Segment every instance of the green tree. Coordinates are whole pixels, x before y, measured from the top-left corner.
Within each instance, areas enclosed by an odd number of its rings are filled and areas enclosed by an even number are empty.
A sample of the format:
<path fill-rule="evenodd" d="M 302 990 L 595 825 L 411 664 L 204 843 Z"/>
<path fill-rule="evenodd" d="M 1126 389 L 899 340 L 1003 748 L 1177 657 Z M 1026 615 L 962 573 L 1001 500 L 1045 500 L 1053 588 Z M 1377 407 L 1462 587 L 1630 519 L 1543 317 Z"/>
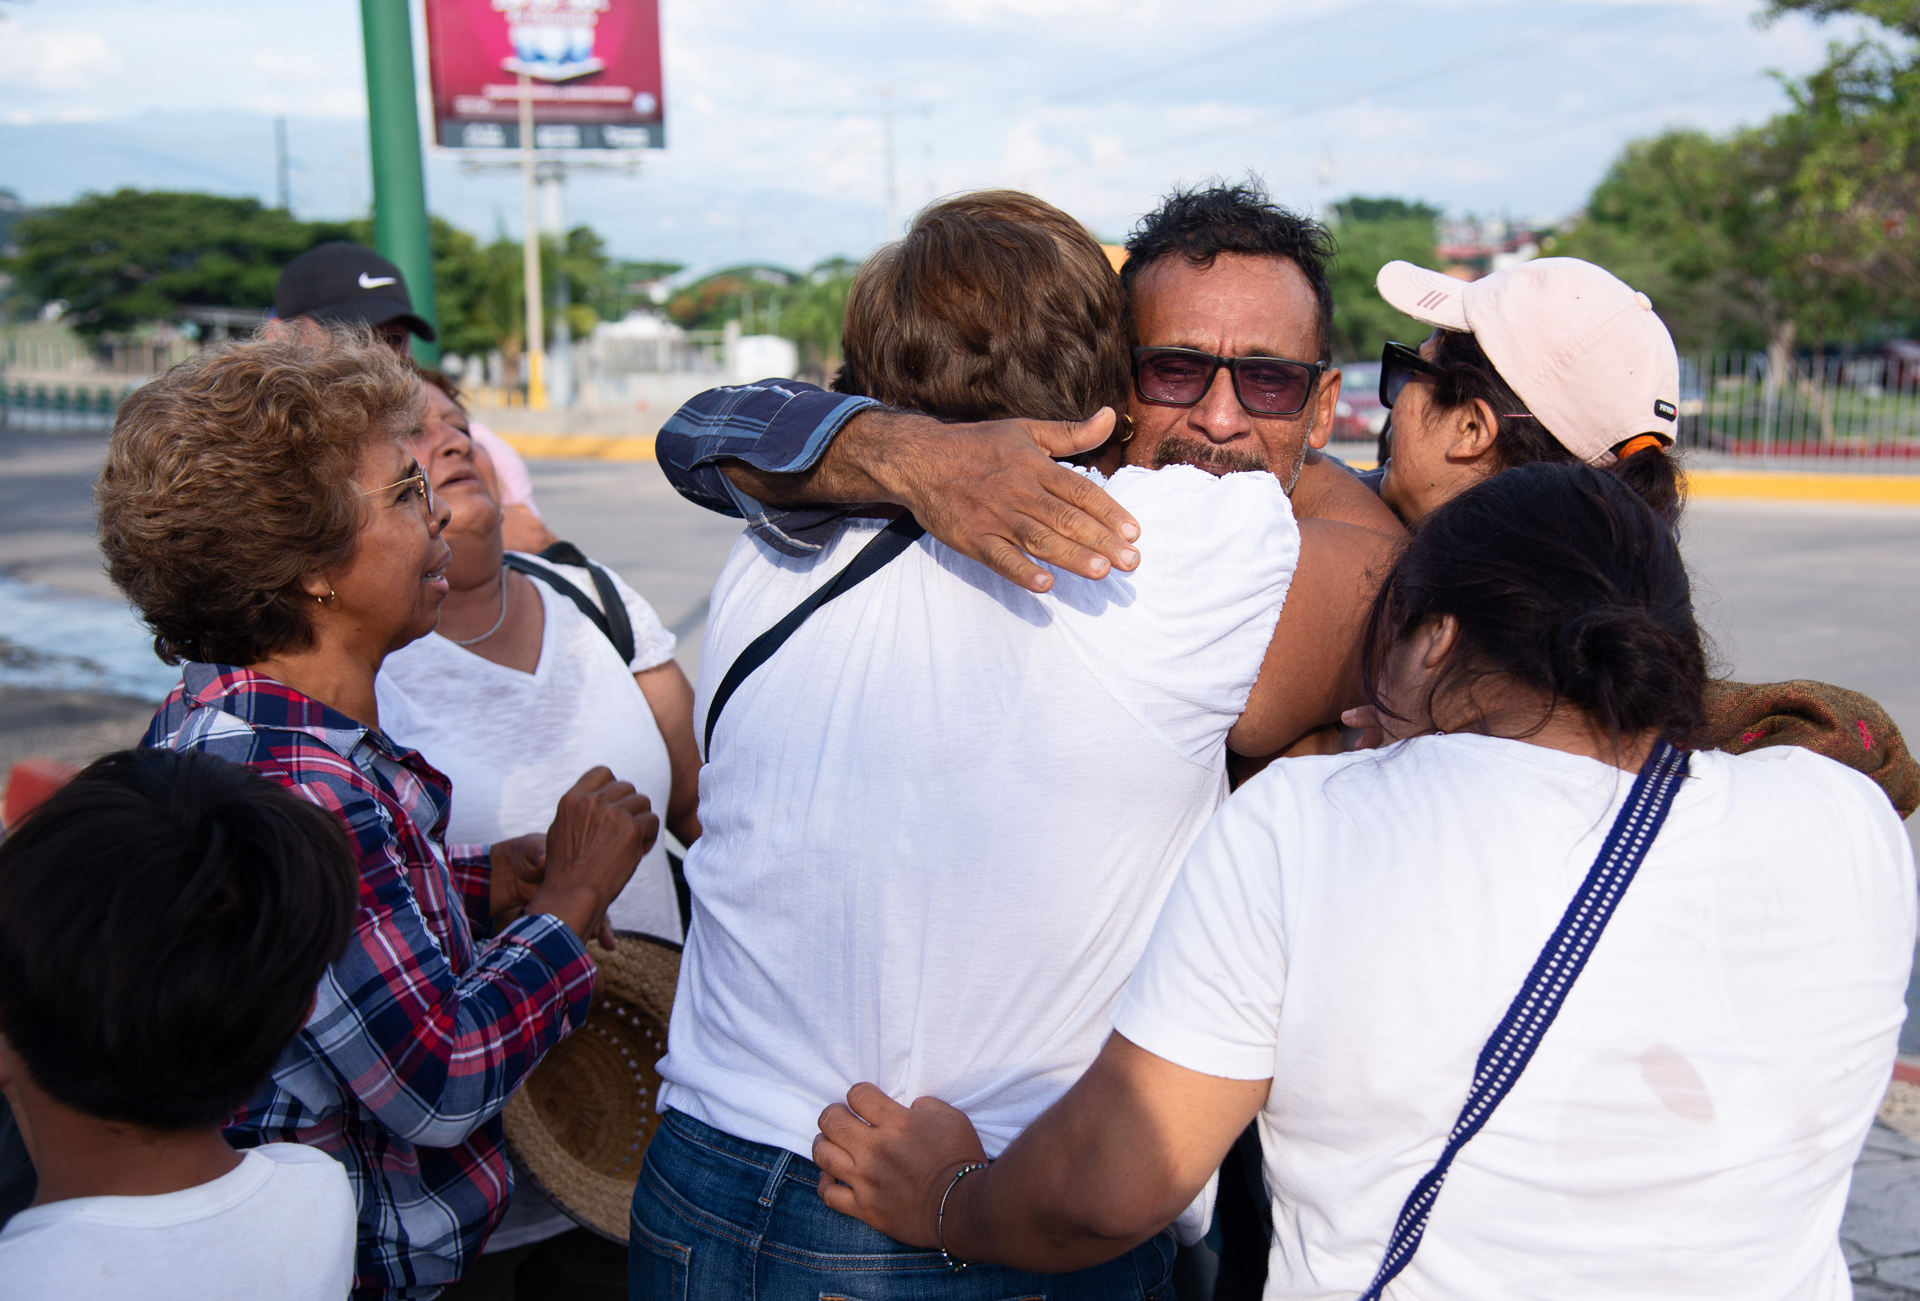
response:
<path fill-rule="evenodd" d="M 1417 343 L 1431 330 L 1392 309 L 1379 297 L 1374 281 L 1381 266 L 1396 259 L 1431 267 L 1435 259 L 1437 209 L 1391 197 L 1372 199 L 1354 196 L 1335 205 L 1333 230 L 1340 250 L 1329 276 L 1334 300 L 1332 351 L 1337 363 L 1377 359 L 1386 341 Z"/>
<path fill-rule="evenodd" d="M 1682 130 L 1630 144 L 1596 188 L 1584 216 L 1556 250 L 1598 262 L 1649 294 L 1682 347 L 1755 346 L 1768 350 L 1770 384 L 1782 382 L 1796 347 L 1857 340 L 1882 330 L 1888 317 L 1911 316 L 1920 293 L 1920 241 L 1913 216 L 1920 201 L 1920 74 L 1909 38 L 1920 30 L 1920 4 L 1875 0 L 1776 0 L 1762 19 L 1797 10 L 1821 18 L 1847 12 L 1878 20 L 1899 44 L 1871 39 L 1830 47 L 1827 64 L 1803 81 L 1787 83 L 1792 107 L 1763 125 L 1716 138 Z"/>
<path fill-rule="evenodd" d="M 1876 292 L 1866 280 L 1846 272 L 1857 260 L 1855 234 L 1809 185 L 1811 164 L 1829 143 L 1834 122 L 1830 107 L 1804 98 L 1794 109 L 1757 128 L 1741 129 L 1720 140 L 1695 131 L 1677 131 L 1629 145 L 1592 194 L 1585 214 L 1555 250 L 1599 263 L 1650 296 L 1681 347 L 1691 349 L 1731 346 L 1765 347 L 1774 377 L 1784 375 L 1796 347 L 1848 340 L 1872 314 Z M 1817 85 L 1796 94 L 1823 94 Z"/>
<path fill-rule="evenodd" d="M 1844 285 L 1854 306 L 1878 317 L 1914 317 L 1920 294 L 1920 47 L 1869 39 L 1831 48 L 1826 66 L 1792 89 L 1796 116 L 1803 122 L 1804 148 L 1794 179 L 1800 203 L 1794 217 L 1798 241 L 1809 248 L 1809 259 L 1824 279 Z M 1899 30 L 1909 31 L 1915 23 L 1912 14 Z"/>
<path fill-rule="evenodd" d="M 269 307 L 280 268 L 295 255 L 326 239 L 347 237 L 345 224 L 301 222 L 254 199 L 124 189 L 22 216 L 12 230 L 19 252 L 6 261 L 22 292 L 42 300 L 63 299 L 69 304 L 69 318 L 82 334 L 92 336 L 172 316 L 187 305 Z"/>
<path fill-rule="evenodd" d="M 483 355 L 497 348 L 515 373 L 525 348 L 524 250 L 521 241 L 501 233 L 486 243 L 437 217 L 432 219 L 431 233 L 441 318 L 440 329 L 443 350 L 464 355 Z M 542 239 L 542 274 L 546 302 L 551 306 L 563 281 L 568 294 L 567 321 L 576 338 L 588 334 L 599 320 L 620 318 L 636 300 L 634 285 L 678 269 L 677 264 L 616 262 L 607 255 L 602 237 L 588 226 L 578 226 L 559 239 Z M 371 238 L 370 223 L 357 223 L 353 229 L 357 238 Z"/>
<path fill-rule="evenodd" d="M 1853 16 L 1864 17 L 1909 38 L 1920 39 L 1920 4 L 1913 0 L 1772 0 L 1762 17 L 1762 22 L 1769 22 L 1789 13 L 1802 13 L 1821 21 L 1834 16 Z"/>
<path fill-rule="evenodd" d="M 794 340 L 798 346 L 801 371 L 816 372 L 823 379 L 838 368 L 842 359 L 841 347 L 847 299 L 858 264 L 848 259 L 834 258 L 818 264 L 795 290 L 781 318 L 779 333 Z"/>
<path fill-rule="evenodd" d="M 597 283 L 590 289 L 587 300 L 602 320 L 620 320 L 633 310 L 650 308 L 653 304 L 649 291 L 655 283 L 683 269 L 682 262 L 615 260 L 607 263 Z"/>
<path fill-rule="evenodd" d="M 685 329 L 717 329 L 729 321 L 739 321 L 745 333 L 777 333 L 777 318 L 790 291 L 804 279 L 799 274 L 785 268 L 764 264 L 748 264 L 726 268 L 709 274 L 682 288 L 666 305 L 667 316 Z"/>
<path fill-rule="evenodd" d="M 688 285 L 670 299 L 667 306 L 668 317 L 686 329 L 715 329 L 736 320 L 747 333 L 772 333 L 795 341 L 800 355 L 800 369 L 824 375 L 838 367 L 846 300 L 858 264 L 841 257 L 821 261 L 805 276 L 781 267 L 759 264 L 736 266 L 717 271 Z"/>

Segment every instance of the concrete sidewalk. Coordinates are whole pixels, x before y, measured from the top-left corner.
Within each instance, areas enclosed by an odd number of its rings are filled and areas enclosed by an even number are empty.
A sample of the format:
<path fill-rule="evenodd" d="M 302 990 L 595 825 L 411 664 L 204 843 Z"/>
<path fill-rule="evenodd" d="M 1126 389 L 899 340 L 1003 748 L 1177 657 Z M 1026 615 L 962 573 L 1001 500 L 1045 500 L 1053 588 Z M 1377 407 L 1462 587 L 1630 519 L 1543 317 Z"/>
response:
<path fill-rule="evenodd" d="M 1895 1298 L 1920 1298 L 1920 1142 L 1878 1122 L 1872 1127 L 1855 1169 L 1840 1237 L 1854 1279 L 1856 1301 L 1891 1301 Z"/>

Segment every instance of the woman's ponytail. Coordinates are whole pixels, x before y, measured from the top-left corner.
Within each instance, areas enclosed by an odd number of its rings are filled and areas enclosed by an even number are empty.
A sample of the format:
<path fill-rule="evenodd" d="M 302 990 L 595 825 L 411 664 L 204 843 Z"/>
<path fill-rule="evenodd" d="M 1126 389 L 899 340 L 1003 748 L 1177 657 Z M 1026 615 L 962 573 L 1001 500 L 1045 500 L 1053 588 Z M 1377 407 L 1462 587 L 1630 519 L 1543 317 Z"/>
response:
<path fill-rule="evenodd" d="M 1629 440 L 1615 451 L 1618 458 L 1607 470 L 1638 495 L 1670 526 L 1676 526 L 1684 503 L 1684 479 L 1676 460 L 1654 435 L 1644 435 L 1639 438 Z M 1635 447 L 1644 438 L 1652 444 Z"/>

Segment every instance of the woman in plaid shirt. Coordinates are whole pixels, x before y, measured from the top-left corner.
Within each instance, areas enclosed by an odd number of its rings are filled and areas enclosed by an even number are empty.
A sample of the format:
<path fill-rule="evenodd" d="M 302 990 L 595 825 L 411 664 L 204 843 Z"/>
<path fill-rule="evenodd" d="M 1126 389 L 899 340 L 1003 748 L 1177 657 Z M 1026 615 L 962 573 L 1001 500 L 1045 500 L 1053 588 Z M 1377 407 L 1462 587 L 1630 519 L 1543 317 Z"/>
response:
<path fill-rule="evenodd" d="M 373 681 L 384 656 L 431 631 L 446 591 L 445 512 L 403 444 L 422 416 L 418 384 L 399 357 L 365 337 L 312 330 L 297 339 L 263 339 L 207 351 L 140 390 L 122 407 L 98 490 L 101 535 L 111 574 L 155 631 L 157 652 L 184 672 L 145 736 L 146 746 L 201 750 L 247 765 L 339 815 L 359 853 L 361 903 L 352 943 L 319 986 L 312 1016 L 262 1088 L 226 1130 L 236 1147 L 291 1140 L 323 1148 L 347 1166 L 359 1206 L 355 1297 L 431 1297 L 465 1270 L 503 1210 L 511 1188 L 498 1112 L 551 1046 L 584 1021 L 595 971 L 583 939 L 604 929 L 604 912 L 658 832 L 646 798 L 597 767 L 563 797 L 550 832 L 485 846 L 444 844 L 450 788 L 444 776 L 380 732 Z"/>

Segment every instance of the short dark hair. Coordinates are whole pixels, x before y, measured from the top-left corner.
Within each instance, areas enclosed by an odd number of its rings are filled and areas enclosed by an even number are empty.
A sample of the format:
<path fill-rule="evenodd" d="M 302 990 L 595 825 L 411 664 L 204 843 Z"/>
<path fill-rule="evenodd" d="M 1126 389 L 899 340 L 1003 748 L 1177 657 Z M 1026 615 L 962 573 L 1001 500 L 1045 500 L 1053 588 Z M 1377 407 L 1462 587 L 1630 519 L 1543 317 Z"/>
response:
<path fill-rule="evenodd" d="M 133 749 L 101 757 L 48 799 L 0 845 L 0 1025 L 39 1087 L 58 1102 L 92 1116 L 164 1131 L 220 1123 L 257 1091 L 308 1016 L 320 978 L 345 950 L 359 901 L 356 863 L 338 818 L 248 769 L 205 754 Z"/>
<path fill-rule="evenodd" d="M 1489 359 L 1474 334 L 1455 331 L 1438 331 L 1434 362 L 1441 370 L 1433 385 L 1433 401 L 1441 408 L 1454 409 L 1476 400 L 1486 402 L 1496 418 L 1495 457 L 1501 470 L 1537 463 L 1569 463 L 1579 460 L 1528 407 Z M 1676 524 L 1684 501 L 1684 480 L 1675 461 L 1662 449 L 1648 448 L 1605 468 L 1643 498 L 1669 525 Z"/>
<path fill-rule="evenodd" d="M 1422 519 L 1376 596 L 1362 645 L 1362 684 L 1371 704 L 1386 710 L 1378 680 L 1392 650 L 1430 618 L 1451 615 L 1459 622 L 1458 641 L 1431 691 L 1435 697 L 1470 688 L 1480 678 L 1503 678 L 1580 709 L 1601 729 L 1618 738 L 1653 729 L 1676 741 L 1699 727 L 1706 658 L 1691 602 L 1690 582 L 1673 532 L 1648 504 L 1617 478 L 1577 462 L 1540 462 L 1491 475 Z"/>
<path fill-rule="evenodd" d="M 1031 194 L 995 189 L 944 199 L 921 211 L 904 238 L 877 253 L 860 269 L 849 291 L 844 319 L 842 367 L 833 388 L 950 420 L 971 421 L 1016 417 L 1064 420 L 1086 419 L 1104 406 L 1124 413 L 1130 388 L 1129 321 L 1126 295 L 1103 249 L 1076 219 Z"/>
<path fill-rule="evenodd" d="M 1328 268 L 1338 249 L 1333 236 L 1323 223 L 1271 201 L 1259 179 L 1252 176 L 1232 186 L 1218 180 L 1203 188 L 1177 189 L 1154 211 L 1144 216 L 1124 244 L 1129 256 L 1121 271 L 1122 282 L 1130 294 L 1141 272 L 1166 256 L 1179 255 L 1198 267 L 1210 267 L 1220 253 L 1237 253 L 1290 259 L 1306 278 L 1317 300 L 1317 360 L 1330 361 L 1333 303 Z"/>

